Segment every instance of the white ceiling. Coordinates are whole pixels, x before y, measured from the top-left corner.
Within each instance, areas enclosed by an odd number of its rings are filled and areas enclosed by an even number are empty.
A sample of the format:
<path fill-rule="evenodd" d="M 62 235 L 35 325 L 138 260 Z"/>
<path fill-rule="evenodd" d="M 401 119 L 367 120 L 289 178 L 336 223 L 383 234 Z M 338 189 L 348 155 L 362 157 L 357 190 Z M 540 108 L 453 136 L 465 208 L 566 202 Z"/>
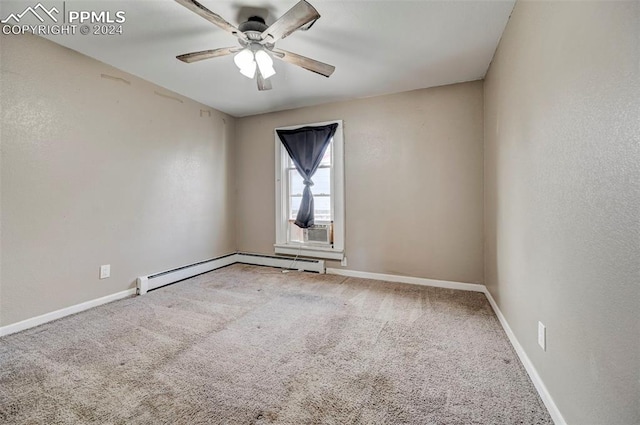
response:
<path fill-rule="evenodd" d="M 516 0 L 455 1 L 357 0 L 347 1 L 309 0 L 322 16 L 308 32 L 298 31 L 277 43 L 277 47 L 307 56 L 334 65 L 337 69 L 329 79 L 289 64 L 276 60 L 275 67 L 277 74 L 271 78 L 273 90 L 259 93 L 255 83 L 240 74 L 229 56 L 188 64 L 177 61 L 176 55 L 195 51 L 238 45 L 234 37 L 172 0 L 139 0 L 135 1 L 83 1 L 84 9 L 126 11 L 123 35 L 103 36 L 90 35 L 50 36 L 51 40 L 234 116 L 244 116 L 329 102 L 398 92 L 480 79 L 484 77 L 514 4 Z M 267 7 L 271 12 L 266 24 L 271 23 L 295 4 L 298 0 L 198 0 L 204 5 L 236 26 L 241 6 Z"/>

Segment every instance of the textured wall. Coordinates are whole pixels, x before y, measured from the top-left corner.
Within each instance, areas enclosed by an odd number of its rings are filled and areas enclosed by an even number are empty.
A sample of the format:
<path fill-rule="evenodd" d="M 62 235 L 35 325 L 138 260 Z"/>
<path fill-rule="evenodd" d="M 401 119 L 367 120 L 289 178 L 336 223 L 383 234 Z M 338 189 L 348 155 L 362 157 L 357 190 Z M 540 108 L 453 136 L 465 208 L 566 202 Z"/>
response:
<path fill-rule="evenodd" d="M 179 101 L 156 95 L 154 91 L 168 93 L 163 89 L 48 41 L 34 36 L 2 36 L 1 41 L 1 207 L 1 229 L 0 323 L 4 325 L 133 287 L 135 277 L 235 251 L 233 177 L 230 164 L 233 160 L 234 119 L 217 111 L 200 115 L 207 107 L 178 96 Z M 98 280 L 98 270 L 101 264 L 111 264 L 111 279 Z M 132 84 L 101 77 L 101 73 L 121 77 Z"/>
<path fill-rule="evenodd" d="M 242 118 L 237 120 L 238 248 L 242 251 L 273 254 L 275 237 L 275 201 L 274 128 L 278 127 L 340 119 L 344 120 L 346 199 L 346 231 L 345 252 L 349 261 L 347 269 L 467 282 L 482 282 L 482 82 L 460 84 Z"/>
<path fill-rule="evenodd" d="M 640 2 L 519 2 L 515 8 L 485 81 L 485 279 L 487 285 L 569 424 L 640 424 L 640 130 Z M 541 351 L 536 342 L 538 319 L 547 326 L 547 352 Z"/>

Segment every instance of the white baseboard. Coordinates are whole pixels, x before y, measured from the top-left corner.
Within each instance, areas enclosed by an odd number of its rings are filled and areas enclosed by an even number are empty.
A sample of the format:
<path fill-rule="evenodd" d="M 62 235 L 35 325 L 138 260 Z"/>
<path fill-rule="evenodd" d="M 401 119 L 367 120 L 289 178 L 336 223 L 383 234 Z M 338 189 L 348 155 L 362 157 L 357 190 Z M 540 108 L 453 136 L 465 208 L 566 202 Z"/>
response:
<path fill-rule="evenodd" d="M 375 273 L 343 269 L 327 268 L 325 273 L 352 277 L 370 279 L 412 284 L 417 285 L 461 290 L 479 292 L 485 292 L 486 288 L 480 284 L 463 283 L 459 282 L 439 280 L 406 276 Z"/>
<path fill-rule="evenodd" d="M 514 348 L 519 358 L 526 370 L 536 389 L 554 422 L 557 425 L 567 425 L 567 424 L 537 371 L 513 332 L 501 311 L 487 288 L 483 285 L 485 295 L 499 320 L 511 344 Z"/>
<path fill-rule="evenodd" d="M 81 312 L 94 307 L 135 295 L 137 289 L 133 288 L 127 290 L 78 304 L 38 316 L 5 326 L 0 327 L 0 337 L 11 334 L 37 326 L 69 315 Z"/>

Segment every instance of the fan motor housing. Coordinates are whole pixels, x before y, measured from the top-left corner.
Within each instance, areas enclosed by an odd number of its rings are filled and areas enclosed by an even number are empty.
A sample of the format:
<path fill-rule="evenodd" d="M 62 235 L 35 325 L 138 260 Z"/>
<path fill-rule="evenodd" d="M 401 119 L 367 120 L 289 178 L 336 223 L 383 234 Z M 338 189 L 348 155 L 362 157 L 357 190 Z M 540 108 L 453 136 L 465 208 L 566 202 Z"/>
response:
<path fill-rule="evenodd" d="M 263 18 L 259 16 L 252 16 L 245 22 L 241 23 L 238 27 L 239 30 L 245 34 L 250 41 L 261 41 L 261 35 L 268 27 L 265 22 Z"/>

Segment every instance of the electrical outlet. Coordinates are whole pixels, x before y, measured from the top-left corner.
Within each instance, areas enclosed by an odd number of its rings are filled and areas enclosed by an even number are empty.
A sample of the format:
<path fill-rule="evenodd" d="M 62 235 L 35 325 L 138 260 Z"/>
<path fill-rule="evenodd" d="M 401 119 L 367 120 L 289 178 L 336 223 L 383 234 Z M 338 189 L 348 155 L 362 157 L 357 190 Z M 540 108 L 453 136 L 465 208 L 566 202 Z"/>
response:
<path fill-rule="evenodd" d="M 347 266 L 347 258 L 346 256 L 342 258 L 341 262 L 341 266 Z"/>
<path fill-rule="evenodd" d="M 110 277 L 110 265 L 104 265 L 100 266 L 100 273 L 99 275 L 100 279 L 105 279 Z"/>
<path fill-rule="evenodd" d="M 546 328 L 545 326 L 542 322 L 538 322 L 538 343 L 543 350 L 546 351 Z"/>

